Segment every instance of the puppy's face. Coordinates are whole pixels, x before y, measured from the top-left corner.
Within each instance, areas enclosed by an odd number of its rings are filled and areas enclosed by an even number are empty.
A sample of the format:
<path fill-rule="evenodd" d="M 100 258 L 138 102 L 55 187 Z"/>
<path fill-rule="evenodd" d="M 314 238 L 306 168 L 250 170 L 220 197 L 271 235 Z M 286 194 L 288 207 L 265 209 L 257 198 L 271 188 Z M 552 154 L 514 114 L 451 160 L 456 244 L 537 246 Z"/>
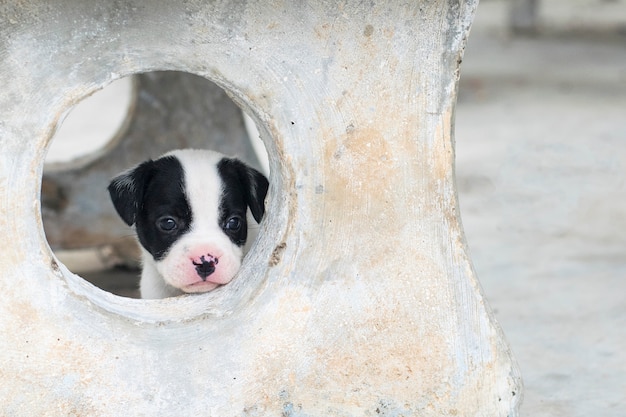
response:
<path fill-rule="evenodd" d="M 259 223 L 264 213 L 264 200 L 268 186 L 267 179 L 260 173 L 237 160 L 228 158 L 216 152 L 200 150 L 182 150 L 169 153 L 158 159 L 145 162 L 113 179 L 108 189 L 115 207 L 122 219 L 129 225 L 134 225 L 140 243 L 144 249 L 144 262 L 151 262 L 167 284 L 184 292 L 205 292 L 230 281 L 239 269 L 243 255 L 243 247 L 247 239 L 248 226 L 247 213 L 249 208 L 255 222 Z"/>

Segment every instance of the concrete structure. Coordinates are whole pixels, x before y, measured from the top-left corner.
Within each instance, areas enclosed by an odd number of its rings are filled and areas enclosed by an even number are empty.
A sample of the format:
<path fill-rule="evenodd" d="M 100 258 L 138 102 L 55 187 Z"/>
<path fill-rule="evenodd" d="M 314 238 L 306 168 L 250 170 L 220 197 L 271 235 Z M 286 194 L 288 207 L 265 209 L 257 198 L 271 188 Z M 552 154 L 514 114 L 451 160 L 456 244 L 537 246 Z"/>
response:
<path fill-rule="evenodd" d="M 5 415 L 71 415 L 359 416 L 442 415 L 515 416 L 522 394 L 519 372 L 475 278 L 460 223 L 454 178 L 453 116 L 461 56 L 476 5 L 476 1 L 385 2 L 371 8 L 356 2 L 270 5 L 263 1 L 178 4 L 172 2 L 104 4 L 32 1 L 1 9 L 0 81 L 6 89 L 0 97 L 0 184 L 1 240 L 8 243 L 0 256 L 0 332 L 1 403 Z M 43 233 L 38 195 L 46 146 L 60 118 L 76 101 L 121 76 L 153 70 L 180 70 L 204 76 L 228 90 L 257 122 L 269 153 L 272 175 L 268 216 L 262 225 L 262 235 L 235 282 L 210 294 L 155 301 L 130 300 L 102 292 L 69 272 L 51 253 Z"/>

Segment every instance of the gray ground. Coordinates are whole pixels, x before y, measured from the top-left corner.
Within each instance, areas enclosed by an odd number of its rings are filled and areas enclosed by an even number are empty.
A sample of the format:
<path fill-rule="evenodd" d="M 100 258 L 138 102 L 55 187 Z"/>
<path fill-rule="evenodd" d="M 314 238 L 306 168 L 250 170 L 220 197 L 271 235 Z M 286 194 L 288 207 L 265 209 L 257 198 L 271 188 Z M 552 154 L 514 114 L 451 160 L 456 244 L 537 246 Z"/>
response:
<path fill-rule="evenodd" d="M 597 31 L 591 36 L 553 33 L 549 36 L 517 39 L 506 38 L 490 22 L 497 14 L 502 3 L 485 1 L 479 7 L 476 22 L 466 51 L 456 123 L 458 188 L 463 222 L 477 274 L 521 367 L 525 384 L 525 399 L 521 409 L 523 416 L 625 416 L 626 390 L 626 39 Z M 611 2 L 614 14 L 604 16 L 604 22 L 626 21 L 626 3 Z M 558 22 L 566 29 L 564 18 Z"/>
<path fill-rule="evenodd" d="M 542 15 L 548 35 L 526 38 L 511 38 L 503 30 L 506 3 L 500 0 L 483 0 L 479 7 L 462 68 L 462 79 L 456 122 L 457 178 L 463 223 L 477 274 L 522 369 L 525 385 L 522 416 L 626 416 L 626 264 L 626 35 L 626 2 L 618 0 L 545 0 Z M 82 274 L 92 281 L 122 295 L 132 295 L 137 278 L 133 271 L 93 271 Z"/>

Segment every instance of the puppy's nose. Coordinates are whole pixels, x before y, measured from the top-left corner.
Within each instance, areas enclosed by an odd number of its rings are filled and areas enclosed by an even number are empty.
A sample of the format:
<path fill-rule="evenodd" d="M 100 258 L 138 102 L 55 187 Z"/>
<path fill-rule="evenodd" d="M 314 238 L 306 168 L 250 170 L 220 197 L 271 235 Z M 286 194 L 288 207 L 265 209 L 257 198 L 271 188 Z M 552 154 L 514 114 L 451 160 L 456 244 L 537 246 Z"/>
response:
<path fill-rule="evenodd" d="M 196 262 L 195 260 L 192 260 L 193 265 L 194 264 L 197 274 L 201 277 L 203 281 L 215 271 L 215 267 L 218 262 L 218 259 L 213 257 L 209 255 L 209 259 L 206 259 L 204 255 L 200 257 L 200 262 Z"/>

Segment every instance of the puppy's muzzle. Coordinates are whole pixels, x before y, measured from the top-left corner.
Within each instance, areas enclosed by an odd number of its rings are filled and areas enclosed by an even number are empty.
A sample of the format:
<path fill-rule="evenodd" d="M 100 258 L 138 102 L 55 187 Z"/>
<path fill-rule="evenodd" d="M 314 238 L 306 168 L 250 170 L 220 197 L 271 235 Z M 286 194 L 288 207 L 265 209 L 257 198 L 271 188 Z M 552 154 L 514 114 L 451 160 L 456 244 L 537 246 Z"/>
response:
<path fill-rule="evenodd" d="M 219 259 L 210 255 L 204 256 L 204 255 L 200 257 L 199 263 L 192 259 L 192 262 L 198 275 L 204 281 L 214 272 L 219 261 Z"/>

